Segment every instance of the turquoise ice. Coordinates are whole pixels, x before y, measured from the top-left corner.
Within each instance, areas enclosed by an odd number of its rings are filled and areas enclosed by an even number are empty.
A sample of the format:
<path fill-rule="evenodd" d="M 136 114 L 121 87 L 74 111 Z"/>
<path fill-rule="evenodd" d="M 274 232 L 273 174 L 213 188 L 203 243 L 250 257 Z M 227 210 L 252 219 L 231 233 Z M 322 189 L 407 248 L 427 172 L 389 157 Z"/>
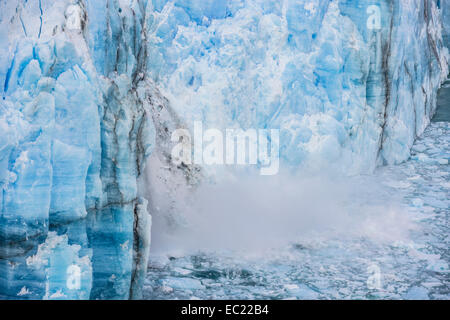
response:
<path fill-rule="evenodd" d="M 70 299 L 107 298 L 124 299 L 140 296 L 139 282 L 145 269 L 149 246 L 150 219 L 146 210 L 147 201 L 138 195 L 137 180 L 144 169 L 145 159 L 150 153 L 154 138 L 153 124 L 144 105 L 149 94 L 143 78 L 146 42 L 141 36 L 144 20 L 137 13 L 145 9 L 145 4 L 137 4 L 120 15 L 118 4 L 110 1 L 110 11 L 97 12 L 97 6 L 106 9 L 106 2 L 36 1 L 8 1 L 1 4 L 1 38 L 4 45 L 0 52 L 2 64 L 0 75 L 2 98 L 0 109 L 0 177 L 1 193 L 0 294 L 2 298 L 47 299 L 60 298 Z M 109 40 L 105 38 L 106 24 L 97 25 L 94 11 L 101 18 L 117 23 L 111 32 Z M 119 46 L 127 53 L 120 59 L 113 56 Z M 129 29 L 123 30 L 122 21 L 129 22 Z M 89 29 L 86 25 L 88 13 L 90 22 Z M 111 53 L 111 60 L 103 58 Z"/>

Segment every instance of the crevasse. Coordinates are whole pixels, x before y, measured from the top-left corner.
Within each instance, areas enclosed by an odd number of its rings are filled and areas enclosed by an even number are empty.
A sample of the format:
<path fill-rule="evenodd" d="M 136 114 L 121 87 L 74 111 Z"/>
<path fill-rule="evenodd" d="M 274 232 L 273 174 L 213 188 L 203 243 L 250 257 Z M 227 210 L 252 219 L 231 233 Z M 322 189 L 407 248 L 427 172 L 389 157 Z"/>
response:
<path fill-rule="evenodd" d="M 152 150 L 167 161 L 171 130 L 178 126 L 191 127 L 196 119 L 214 128 L 280 128 L 282 165 L 292 168 L 321 169 L 327 167 L 349 174 L 369 172 L 378 165 L 398 163 L 407 159 L 414 139 L 423 132 L 435 110 L 437 89 L 448 73 L 448 52 L 443 41 L 449 35 L 447 2 L 436 0 L 381 1 L 361 0 L 283 0 L 158 0 L 148 1 L 128 0 L 32 1 L 0 1 L 0 91 L 0 297 L 31 299 L 114 299 L 138 298 L 148 256 L 151 219 L 147 212 L 147 200 L 140 196 L 139 183 L 146 161 Z"/>

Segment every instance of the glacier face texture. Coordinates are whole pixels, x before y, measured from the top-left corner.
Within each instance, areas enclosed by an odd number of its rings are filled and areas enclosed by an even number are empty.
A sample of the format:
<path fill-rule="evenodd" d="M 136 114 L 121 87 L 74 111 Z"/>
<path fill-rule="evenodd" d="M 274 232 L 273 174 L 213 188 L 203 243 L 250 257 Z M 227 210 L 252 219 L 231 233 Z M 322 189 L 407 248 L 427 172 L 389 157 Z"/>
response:
<path fill-rule="evenodd" d="M 281 156 L 286 165 L 322 168 L 335 163 L 335 169 L 353 173 L 371 171 L 376 165 L 396 163 L 406 160 L 415 137 L 423 132 L 435 109 L 436 89 L 448 73 L 447 52 L 442 43 L 441 12 L 436 1 L 413 0 L 407 1 L 296 0 L 276 1 L 249 0 L 211 1 L 175 1 L 153 0 L 154 11 L 149 22 L 150 57 L 149 71 L 163 93 L 170 101 L 175 111 L 191 126 L 196 119 L 214 128 L 280 128 Z"/>
<path fill-rule="evenodd" d="M 443 37 L 444 43 L 449 49 L 450 45 L 450 3 L 447 1 L 441 1 L 440 0 L 439 5 L 441 8 L 442 12 L 443 32 Z"/>
<path fill-rule="evenodd" d="M 146 5 L 133 1 L 129 8 L 120 12 L 117 1 L 4 1 L 0 2 L 1 40 L 4 45 L 1 50 L 0 82 L 3 86 L 0 108 L 0 298 L 47 299 L 123 299 L 139 297 L 139 281 L 145 272 L 149 246 L 150 218 L 146 211 L 147 201 L 138 195 L 137 182 L 154 141 L 154 130 L 145 106 L 149 94 L 144 81 L 146 49 L 144 24 Z"/>
<path fill-rule="evenodd" d="M 148 256 L 151 219 L 147 212 L 147 200 L 140 196 L 139 179 L 143 175 L 146 159 L 152 151 L 168 153 L 169 130 L 181 125 L 191 127 L 196 119 L 213 128 L 280 128 L 282 165 L 318 169 L 327 167 L 347 173 L 371 172 L 377 165 L 407 160 L 414 138 L 422 133 L 434 113 L 437 89 L 448 72 L 448 51 L 442 39 L 450 34 L 448 1 L 428 0 L 389 1 L 353 0 L 171 0 L 62 0 L 0 1 L 0 86 L 0 299 L 115 299 L 138 298 Z"/>

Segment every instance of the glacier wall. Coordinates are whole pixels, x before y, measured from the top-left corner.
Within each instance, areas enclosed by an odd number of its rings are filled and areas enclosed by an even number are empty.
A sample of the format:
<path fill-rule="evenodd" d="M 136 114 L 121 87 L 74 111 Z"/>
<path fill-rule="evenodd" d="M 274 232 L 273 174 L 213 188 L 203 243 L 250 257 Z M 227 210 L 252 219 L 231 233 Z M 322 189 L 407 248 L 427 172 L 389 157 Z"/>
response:
<path fill-rule="evenodd" d="M 439 5 L 442 11 L 443 32 L 443 35 L 444 43 L 449 49 L 450 45 L 450 3 L 447 1 L 441 1 L 443 0 L 439 1 Z"/>
<path fill-rule="evenodd" d="M 150 58 L 149 72 L 176 112 L 190 127 L 196 119 L 213 128 L 281 128 L 281 156 L 284 163 L 293 167 L 303 166 L 321 170 L 327 166 L 348 173 L 369 172 L 379 165 L 397 163 L 406 160 L 415 137 L 423 132 L 434 112 L 437 88 L 448 72 L 447 52 L 442 43 L 441 12 L 436 1 L 412 0 L 405 1 L 371 0 L 312 1 L 302 0 L 269 1 L 257 0 L 201 1 L 179 0 L 175 1 L 153 0 L 154 10 L 149 21 Z"/>
<path fill-rule="evenodd" d="M 448 52 L 442 39 L 449 33 L 449 4 L 441 0 L 308 0 L 28 0 L 0 1 L 0 91 L 0 299 L 123 299 L 140 297 L 140 285 L 145 274 L 149 248 L 151 219 L 139 185 L 146 161 L 152 150 L 161 157 L 152 170 L 169 164 L 170 132 L 180 126 L 191 127 L 195 120 L 202 120 L 207 128 L 280 128 L 282 166 L 320 170 L 327 168 L 349 174 L 372 171 L 377 165 L 401 162 L 408 158 L 413 141 L 426 127 L 435 109 L 437 88 L 448 73 Z M 183 168 L 191 178 L 198 169 Z M 177 196 L 177 189 L 169 184 L 170 196 Z"/>
<path fill-rule="evenodd" d="M 47 299 L 122 299 L 139 297 L 140 281 L 145 273 L 149 247 L 150 218 L 146 211 L 147 201 L 138 195 L 137 180 L 141 174 L 154 141 L 154 129 L 146 110 L 146 105 L 150 92 L 146 89 L 145 76 L 146 43 L 144 26 L 146 5 L 134 0 L 122 12 L 117 1 L 41 1 L 1 1 L 0 6 L 1 40 L 3 44 L 0 54 L 0 82 L 2 86 L 0 110 L 0 271 L 0 298 Z"/>

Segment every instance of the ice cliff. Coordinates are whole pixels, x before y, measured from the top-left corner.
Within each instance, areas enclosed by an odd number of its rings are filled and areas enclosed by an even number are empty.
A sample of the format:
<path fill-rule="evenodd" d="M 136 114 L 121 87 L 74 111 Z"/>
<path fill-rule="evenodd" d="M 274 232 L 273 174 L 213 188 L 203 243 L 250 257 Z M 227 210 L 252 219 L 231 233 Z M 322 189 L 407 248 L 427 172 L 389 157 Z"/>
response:
<path fill-rule="evenodd" d="M 138 195 L 137 180 L 142 172 L 154 140 L 154 129 L 146 107 L 149 94 L 145 84 L 146 44 L 145 27 L 146 5 L 133 1 L 121 9 L 116 1 L 37 1 L 2 1 L 0 5 L 1 37 L 3 45 L 0 54 L 0 81 L 2 85 L 2 99 L 0 107 L 0 240 L 0 294 L 1 298 L 54 299 L 95 299 L 139 297 L 139 282 L 145 271 L 149 246 L 150 218 L 146 210 L 147 201 Z"/>
<path fill-rule="evenodd" d="M 407 159 L 414 139 L 423 132 L 435 110 L 437 88 L 448 73 L 448 53 L 442 39 L 449 22 L 442 0 L 342 0 L 338 1 L 320 0 L 148 0 L 60 0 L 0 1 L 0 91 L 0 298 L 49 299 L 123 299 L 140 297 L 140 285 L 147 264 L 151 220 L 139 184 L 147 158 L 153 150 L 167 158 L 169 131 L 180 125 L 191 127 L 194 120 L 201 120 L 207 126 L 217 128 L 280 128 L 281 162 L 290 167 L 331 168 L 349 173 L 368 172 L 380 164 L 397 163 Z"/>
<path fill-rule="evenodd" d="M 442 44 L 440 2 L 424 0 L 394 1 L 352 0 L 330 1 L 291 0 L 281 1 L 246 0 L 216 1 L 160 0 L 154 2 L 154 10 L 149 21 L 150 59 L 148 70 L 177 113 L 191 126 L 194 120 L 200 120 L 212 127 L 281 128 L 281 155 L 286 164 L 321 168 L 335 163 L 335 169 L 353 172 L 367 172 L 380 164 L 401 162 L 408 158 L 413 141 L 426 127 L 435 108 L 436 89 L 448 71 L 446 52 Z"/>
<path fill-rule="evenodd" d="M 442 12 L 443 31 L 443 35 L 444 43 L 449 49 L 450 45 L 450 2 L 446 1 L 440 1 L 439 4 L 441 8 Z"/>

